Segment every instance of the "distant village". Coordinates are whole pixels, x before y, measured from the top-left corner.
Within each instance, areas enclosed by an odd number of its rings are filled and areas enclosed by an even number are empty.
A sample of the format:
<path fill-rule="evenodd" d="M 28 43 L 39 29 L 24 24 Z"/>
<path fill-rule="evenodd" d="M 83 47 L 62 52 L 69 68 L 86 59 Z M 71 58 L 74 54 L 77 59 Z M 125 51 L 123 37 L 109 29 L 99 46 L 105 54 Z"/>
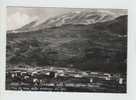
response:
<path fill-rule="evenodd" d="M 73 92 L 105 92 L 122 93 L 126 93 L 126 76 L 125 74 L 115 73 L 98 72 L 90 71 L 84 71 L 72 68 L 56 67 L 52 66 L 36 67 L 32 67 L 24 65 L 18 65 L 11 68 L 12 67 L 7 67 L 6 72 L 6 89 L 9 90 L 15 90 L 34 91 L 54 91 Z"/>

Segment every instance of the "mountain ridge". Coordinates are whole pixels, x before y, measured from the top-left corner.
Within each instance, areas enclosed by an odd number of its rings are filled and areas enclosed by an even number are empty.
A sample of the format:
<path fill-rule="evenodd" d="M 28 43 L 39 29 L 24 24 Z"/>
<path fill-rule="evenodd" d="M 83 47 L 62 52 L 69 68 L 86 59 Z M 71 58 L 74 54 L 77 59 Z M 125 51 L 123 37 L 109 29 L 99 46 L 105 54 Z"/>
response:
<path fill-rule="evenodd" d="M 67 24 L 71 24 L 75 25 L 80 24 L 88 25 L 89 24 L 93 24 L 99 22 L 103 22 L 107 21 L 112 20 L 118 17 L 117 15 L 110 12 L 94 11 L 74 11 L 72 12 L 65 13 L 51 18 L 50 18 L 46 20 L 35 20 L 29 23 L 28 23 L 22 27 L 18 29 L 14 30 L 11 31 L 16 32 L 20 32 L 18 31 L 22 32 L 35 31 L 41 29 L 53 27 L 60 26 Z"/>
<path fill-rule="evenodd" d="M 8 42 L 7 40 L 8 47 L 7 51 L 8 57 L 7 62 L 13 63 L 16 64 L 20 62 L 21 63 L 31 64 L 35 63 L 38 65 L 50 65 L 63 66 L 67 66 L 71 64 L 76 68 L 82 69 L 85 70 L 93 70 L 102 71 L 125 72 L 126 70 L 127 38 L 127 15 L 123 16 L 121 16 L 113 20 L 108 21 L 85 25 L 81 24 L 76 25 L 66 24 L 61 26 L 53 27 L 49 28 L 35 31 L 23 32 L 16 34 L 11 33 L 7 34 Z"/>

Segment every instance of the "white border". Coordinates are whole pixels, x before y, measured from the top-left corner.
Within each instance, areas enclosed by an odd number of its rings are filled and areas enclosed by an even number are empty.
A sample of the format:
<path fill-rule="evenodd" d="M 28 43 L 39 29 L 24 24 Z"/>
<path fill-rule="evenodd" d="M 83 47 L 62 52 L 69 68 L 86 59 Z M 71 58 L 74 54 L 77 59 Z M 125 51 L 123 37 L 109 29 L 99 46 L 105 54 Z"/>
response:
<path fill-rule="evenodd" d="M 128 0 L 83 0 L 28 0 L 1 0 L 0 3 L 0 70 L 0 92 L 1 90 L 0 99 L 3 100 L 28 100 L 35 100 L 39 99 L 48 100 L 63 100 L 76 99 L 81 100 L 85 99 L 100 100 L 136 100 L 135 92 L 136 86 L 135 70 L 136 70 L 135 66 L 136 52 L 136 46 L 135 42 L 136 38 L 136 34 L 134 22 L 135 22 L 136 22 L 136 16 L 134 13 L 135 6 L 134 5 L 136 2 L 130 0 L 131 2 Z M 101 93 L 72 93 L 50 92 L 36 92 L 12 91 L 6 91 L 4 90 L 5 84 L 5 56 L 6 36 L 6 7 L 8 6 L 17 6 L 36 7 L 59 7 L 86 8 L 107 8 L 124 9 L 128 9 L 129 11 L 128 15 L 129 17 L 129 22 L 128 29 L 129 27 L 128 36 L 128 82 L 128 93 L 126 94 L 121 94 Z"/>

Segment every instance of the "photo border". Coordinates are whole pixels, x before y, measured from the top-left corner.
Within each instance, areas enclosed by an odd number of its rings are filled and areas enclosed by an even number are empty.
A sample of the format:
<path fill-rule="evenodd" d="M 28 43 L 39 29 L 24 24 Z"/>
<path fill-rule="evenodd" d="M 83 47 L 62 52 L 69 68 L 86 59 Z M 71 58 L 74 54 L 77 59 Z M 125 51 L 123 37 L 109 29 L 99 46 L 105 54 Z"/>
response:
<path fill-rule="evenodd" d="M 114 99 L 121 100 L 135 100 L 136 96 L 134 94 L 134 89 L 136 81 L 134 78 L 133 80 L 134 75 L 136 75 L 134 71 L 134 69 L 136 69 L 134 66 L 136 64 L 134 60 L 136 59 L 135 50 L 136 46 L 133 44 L 136 42 L 135 40 L 136 34 L 133 33 L 135 28 L 134 27 L 133 21 L 132 19 L 136 18 L 135 16 L 132 16 L 134 12 L 134 10 L 132 10 L 134 6 L 134 5 L 129 3 L 128 0 L 104 0 L 100 2 L 99 0 L 84 0 L 79 2 L 78 0 L 62 0 L 64 1 L 58 0 L 47 0 L 46 2 L 43 0 L 38 0 L 38 4 L 36 1 L 37 0 L 29 0 L 29 2 L 26 0 L 18 1 L 20 0 L 3 0 L 0 9 L 0 20 L 1 24 L 0 31 L 0 46 L 1 44 L 0 52 L 1 56 L 0 57 L 1 70 L 0 75 L 1 76 L 0 81 L 0 87 L 1 95 L 2 100 L 16 100 L 21 99 L 19 100 L 30 99 L 37 100 L 37 98 L 42 99 L 47 98 L 50 100 L 55 100 L 53 99 L 60 100 L 67 99 L 65 100 L 73 99 L 77 99 L 81 100 L 84 99 L 88 99 L 92 98 L 94 100 L 116 100 Z M 127 94 L 105 93 L 83 93 L 59 92 L 41 92 L 32 91 L 34 92 L 26 91 L 9 91 L 5 90 L 5 74 L 6 56 L 5 58 L 6 52 L 6 28 L 7 30 L 6 21 L 6 10 L 7 6 L 15 6 L 34 7 L 56 7 L 75 8 L 103 8 L 128 9 L 128 51 L 127 55 L 128 59 L 127 66 L 127 90 Z M 133 6 L 129 6 L 132 5 L 133 5 Z"/>

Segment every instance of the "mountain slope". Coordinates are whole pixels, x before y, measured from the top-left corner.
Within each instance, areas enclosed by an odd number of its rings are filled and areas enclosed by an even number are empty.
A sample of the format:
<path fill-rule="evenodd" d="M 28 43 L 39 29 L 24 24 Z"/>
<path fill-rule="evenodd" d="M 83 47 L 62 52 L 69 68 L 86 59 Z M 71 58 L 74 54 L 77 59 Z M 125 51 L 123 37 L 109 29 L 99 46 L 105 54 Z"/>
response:
<path fill-rule="evenodd" d="M 66 25 L 57 26 L 49 28 L 44 28 L 40 30 L 34 31 L 25 32 L 21 32 L 17 34 L 12 34 L 14 33 L 7 34 L 7 62 L 10 64 L 17 64 L 21 63 L 30 64 L 35 64 L 40 66 L 47 65 L 51 65 L 68 67 L 71 65 L 76 68 L 82 69 L 85 70 L 104 71 L 119 72 L 124 72 L 126 71 L 126 67 L 127 43 L 127 16 L 121 16 L 117 18 L 116 19 L 104 22 L 99 22 L 92 24 L 86 24 L 88 25 L 82 24 L 64 24 Z"/>

